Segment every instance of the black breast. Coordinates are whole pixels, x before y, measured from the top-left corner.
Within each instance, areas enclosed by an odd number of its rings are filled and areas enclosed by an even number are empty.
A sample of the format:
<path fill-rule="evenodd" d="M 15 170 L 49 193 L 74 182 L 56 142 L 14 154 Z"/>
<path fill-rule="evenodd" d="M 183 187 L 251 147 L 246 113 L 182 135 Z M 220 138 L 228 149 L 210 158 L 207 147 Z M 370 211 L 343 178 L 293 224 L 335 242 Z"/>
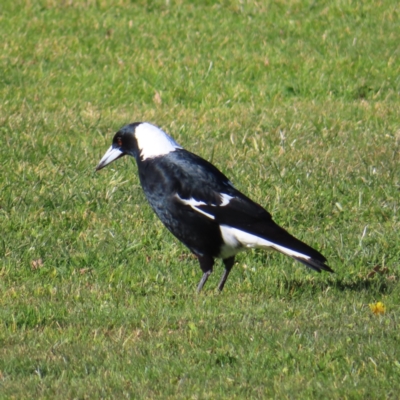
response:
<path fill-rule="evenodd" d="M 210 201 L 214 203 L 216 197 L 222 188 L 230 185 L 226 177 L 213 166 L 199 157 L 184 150 L 177 150 L 165 156 L 138 162 L 140 181 L 147 199 L 159 218 L 168 229 L 175 236 L 193 252 L 198 255 L 209 255 L 215 257 L 219 254 L 222 242 L 219 226 L 215 221 L 179 201 L 177 196 L 186 199 L 194 198 L 199 201 Z"/>

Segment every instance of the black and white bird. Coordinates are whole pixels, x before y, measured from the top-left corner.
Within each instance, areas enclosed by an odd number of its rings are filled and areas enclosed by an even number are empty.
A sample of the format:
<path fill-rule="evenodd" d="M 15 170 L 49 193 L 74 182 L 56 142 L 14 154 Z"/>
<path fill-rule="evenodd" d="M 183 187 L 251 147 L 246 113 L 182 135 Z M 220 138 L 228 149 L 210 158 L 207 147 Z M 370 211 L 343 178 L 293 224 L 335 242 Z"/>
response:
<path fill-rule="evenodd" d="M 325 258 L 321 253 L 294 237 L 274 222 L 269 212 L 237 190 L 224 174 L 206 160 L 184 149 L 171 137 L 161 129 L 147 122 L 136 122 L 123 127 L 115 134 L 111 146 L 97 165 L 96 170 L 100 170 L 115 160 L 125 155 L 133 156 L 137 163 L 140 181 L 146 197 L 151 206 L 164 225 L 178 239 L 198 258 L 203 275 L 196 290 L 201 290 L 212 272 L 215 258 L 222 258 L 225 268 L 217 289 L 222 290 L 233 266 L 236 254 L 241 251 L 252 248 L 274 249 L 293 258 L 318 272 L 322 270 L 334 272 L 327 264 Z"/>

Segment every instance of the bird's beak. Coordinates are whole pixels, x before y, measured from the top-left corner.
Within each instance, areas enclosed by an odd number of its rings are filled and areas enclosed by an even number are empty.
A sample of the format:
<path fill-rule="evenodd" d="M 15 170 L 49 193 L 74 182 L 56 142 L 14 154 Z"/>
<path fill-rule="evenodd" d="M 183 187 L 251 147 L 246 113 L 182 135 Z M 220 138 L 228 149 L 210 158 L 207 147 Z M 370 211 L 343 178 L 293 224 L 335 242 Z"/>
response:
<path fill-rule="evenodd" d="M 127 153 L 125 153 L 118 147 L 111 146 L 104 155 L 100 161 L 96 168 L 96 172 L 97 171 L 103 168 L 115 160 L 125 155 Z"/>

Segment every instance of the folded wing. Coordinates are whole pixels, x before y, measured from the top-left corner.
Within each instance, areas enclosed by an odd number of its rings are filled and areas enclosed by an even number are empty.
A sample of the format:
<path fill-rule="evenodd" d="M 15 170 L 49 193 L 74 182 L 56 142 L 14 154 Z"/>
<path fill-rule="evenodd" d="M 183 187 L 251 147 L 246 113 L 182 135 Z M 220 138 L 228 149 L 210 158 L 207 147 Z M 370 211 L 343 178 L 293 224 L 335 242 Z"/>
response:
<path fill-rule="evenodd" d="M 334 272 L 326 263 L 325 257 L 319 252 L 303 242 L 297 239 L 274 222 L 270 214 L 262 207 L 232 187 L 228 193 L 214 193 L 206 198 L 201 198 L 200 194 L 189 199 L 183 199 L 179 197 L 179 200 L 201 214 L 206 218 L 212 219 L 221 226 L 221 231 L 225 236 L 238 241 L 245 247 L 271 248 L 289 256 L 317 271 L 325 270 L 330 272 Z"/>

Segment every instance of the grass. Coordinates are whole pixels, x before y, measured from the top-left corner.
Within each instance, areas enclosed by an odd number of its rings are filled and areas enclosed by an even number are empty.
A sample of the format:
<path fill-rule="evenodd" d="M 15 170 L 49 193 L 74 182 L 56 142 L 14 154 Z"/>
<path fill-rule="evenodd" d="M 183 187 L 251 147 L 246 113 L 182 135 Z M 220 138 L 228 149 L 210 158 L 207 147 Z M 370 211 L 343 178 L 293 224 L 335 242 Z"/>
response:
<path fill-rule="evenodd" d="M 399 303 L 399 176 L 400 109 L 399 18 L 396 1 L 331 2 L 175 1 L 3 1 L 0 7 L 0 89 L 2 101 L 0 105 L 0 222 L 0 398 L 396 398 L 400 388 Z M 97 175 L 92 171 L 110 143 L 113 133 L 126 123 L 145 119 L 165 128 L 180 144 L 214 162 L 241 190 L 270 210 L 277 222 L 324 253 L 336 274 L 314 274 L 281 254 L 253 251 L 240 255 L 222 295 L 214 291 L 222 270 L 219 265 L 201 295 L 194 294 L 201 272 L 194 257 L 165 230 L 144 201 L 133 160 L 121 159 Z M 374 315 L 368 305 L 380 301 L 386 305 L 386 313 Z"/>

